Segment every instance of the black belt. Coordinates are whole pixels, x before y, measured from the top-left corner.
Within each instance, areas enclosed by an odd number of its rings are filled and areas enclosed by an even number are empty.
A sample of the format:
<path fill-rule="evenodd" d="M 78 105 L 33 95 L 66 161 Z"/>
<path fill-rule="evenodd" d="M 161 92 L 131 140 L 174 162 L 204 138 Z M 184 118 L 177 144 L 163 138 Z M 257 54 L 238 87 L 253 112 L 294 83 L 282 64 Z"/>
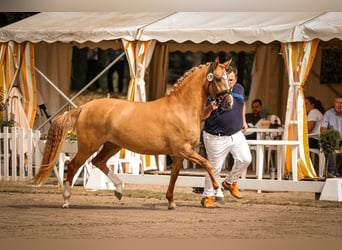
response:
<path fill-rule="evenodd" d="M 206 132 L 212 135 L 219 136 L 232 136 L 227 134 L 221 133 L 212 133 Z"/>

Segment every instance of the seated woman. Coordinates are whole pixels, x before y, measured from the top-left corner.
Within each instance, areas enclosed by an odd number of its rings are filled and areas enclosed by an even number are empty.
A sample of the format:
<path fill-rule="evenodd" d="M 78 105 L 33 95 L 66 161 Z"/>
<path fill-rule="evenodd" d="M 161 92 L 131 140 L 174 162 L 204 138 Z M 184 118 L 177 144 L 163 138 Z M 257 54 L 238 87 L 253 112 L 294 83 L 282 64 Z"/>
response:
<path fill-rule="evenodd" d="M 309 96 L 305 98 L 306 109 L 307 111 L 307 122 L 309 137 L 309 148 L 315 148 L 319 149 L 319 141 L 320 127 L 322 119 L 323 119 L 323 115 L 325 111 L 320 101 L 313 97 Z"/>

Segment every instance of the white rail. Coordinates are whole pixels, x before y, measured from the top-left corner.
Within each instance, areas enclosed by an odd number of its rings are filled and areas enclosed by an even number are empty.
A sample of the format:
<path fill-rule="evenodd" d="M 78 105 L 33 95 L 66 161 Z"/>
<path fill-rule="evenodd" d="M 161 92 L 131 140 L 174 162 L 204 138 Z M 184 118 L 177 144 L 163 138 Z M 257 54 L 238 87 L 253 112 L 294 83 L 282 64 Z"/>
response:
<path fill-rule="evenodd" d="M 29 130 L 28 132 L 21 128 L 8 127 L 4 127 L 2 132 L 0 134 L 0 153 L 1 157 L 0 162 L 0 180 L 11 181 L 25 181 L 30 180 L 39 169 L 39 164 L 41 159 L 41 155 L 39 151 L 37 143 L 40 137 L 40 131 L 36 130 L 36 131 Z"/>

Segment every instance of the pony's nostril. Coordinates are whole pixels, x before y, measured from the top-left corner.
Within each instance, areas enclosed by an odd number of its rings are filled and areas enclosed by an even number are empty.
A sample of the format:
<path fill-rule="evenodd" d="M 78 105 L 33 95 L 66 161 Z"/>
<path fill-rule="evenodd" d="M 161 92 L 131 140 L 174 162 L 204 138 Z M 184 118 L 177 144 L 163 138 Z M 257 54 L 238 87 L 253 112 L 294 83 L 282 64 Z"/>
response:
<path fill-rule="evenodd" d="M 231 110 L 233 106 L 233 98 L 229 95 L 226 96 L 222 99 L 220 107 L 222 108 L 220 109 L 227 110 Z"/>

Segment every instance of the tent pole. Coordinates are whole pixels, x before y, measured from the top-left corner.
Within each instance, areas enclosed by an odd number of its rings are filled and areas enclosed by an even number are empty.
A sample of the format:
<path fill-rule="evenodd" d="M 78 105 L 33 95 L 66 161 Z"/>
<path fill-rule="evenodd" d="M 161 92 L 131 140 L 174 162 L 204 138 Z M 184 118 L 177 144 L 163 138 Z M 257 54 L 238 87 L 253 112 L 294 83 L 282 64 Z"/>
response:
<path fill-rule="evenodd" d="M 35 66 L 35 71 L 41 75 L 56 91 L 57 89 L 57 92 L 63 96 L 72 106 L 76 108 L 78 106 L 72 102 L 72 100 L 67 97 L 53 82 L 49 79 L 36 67 Z"/>
<path fill-rule="evenodd" d="M 70 99 L 71 102 L 75 99 L 82 93 L 99 78 L 110 68 L 122 57 L 125 55 L 125 52 L 123 52 L 117 57 L 108 65 L 93 79 L 85 86 L 75 95 Z M 62 111 L 68 104 L 69 103 L 65 103 L 62 107 L 55 112 L 55 114 L 51 115 L 46 121 L 37 128 L 37 130 L 39 130 L 43 127 Z M 74 107 L 77 108 L 76 104 Z M 68 97 L 67 100 L 69 100 Z M 36 67 L 35 69 L 37 70 Z"/>

